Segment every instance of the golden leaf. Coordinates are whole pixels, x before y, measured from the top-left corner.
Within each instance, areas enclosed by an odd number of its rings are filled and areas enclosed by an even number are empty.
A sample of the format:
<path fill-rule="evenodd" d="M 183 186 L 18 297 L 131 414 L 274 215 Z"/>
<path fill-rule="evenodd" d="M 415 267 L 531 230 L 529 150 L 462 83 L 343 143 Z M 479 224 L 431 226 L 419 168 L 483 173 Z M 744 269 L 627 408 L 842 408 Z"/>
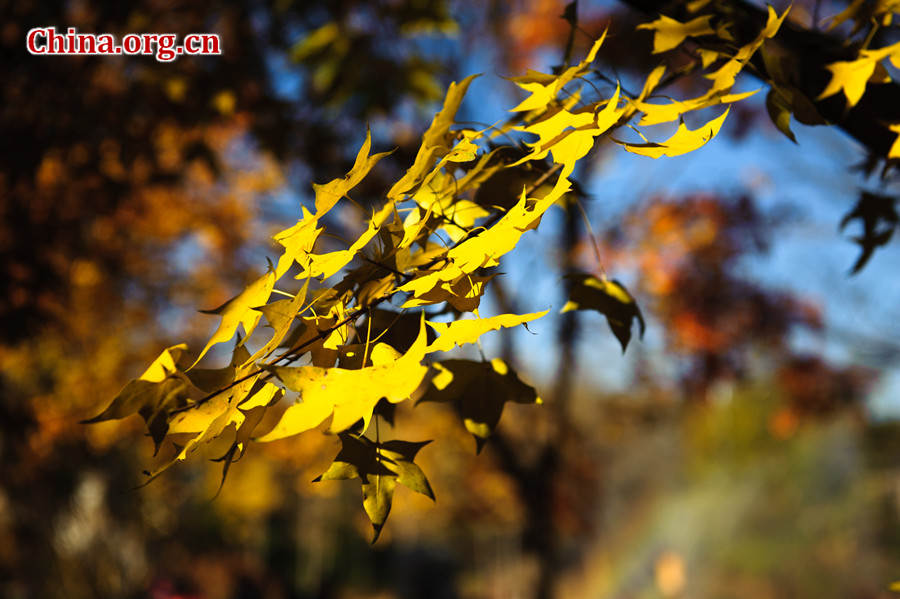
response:
<path fill-rule="evenodd" d="M 712 16 L 708 15 L 698 17 L 685 23 L 681 22 L 661 14 L 658 19 L 652 22 L 639 25 L 636 29 L 645 29 L 654 31 L 654 46 L 653 53 L 661 53 L 672 49 L 678 46 L 688 37 L 696 37 L 715 33 L 709 22 Z"/>
<path fill-rule="evenodd" d="M 279 422 L 272 431 L 257 440 L 270 441 L 294 435 L 316 427 L 327 418 L 329 414 L 333 414 L 330 430 L 336 432 L 345 430 L 362 418 L 366 429 L 376 404 L 383 397 L 393 403 L 404 401 L 416 390 L 427 372 L 427 367 L 421 364 L 426 352 L 427 337 L 423 317 L 418 336 L 412 346 L 403 356 L 391 362 L 353 370 L 335 367 L 323 368 L 312 366 L 290 367 L 272 367 L 271 371 L 290 389 L 300 393 L 303 401 L 288 408 Z"/>
<path fill-rule="evenodd" d="M 477 341 L 484 333 L 502 328 L 512 327 L 538 319 L 547 314 L 549 309 L 542 312 L 519 315 L 513 314 L 506 314 L 493 317 L 468 320 L 458 320 L 448 323 L 427 322 L 439 335 L 438 339 L 429 345 L 426 351 L 430 353 L 438 351 L 449 351 L 456 347 Z"/>
<path fill-rule="evenodd" d="M 233 337 L 239 325 L 243 325 L 246 337 L 250 335 L 255 328 L 262 314 L 256 307 L 264 305 L 268 300 L 275 283 L 275 273 L 270 271 L 246 287 L 241 293 L 218 308 L 203 313 L 219 314 L 222 318 L 218 327 L 191 367 L 197 364 L 213 345 L 227 341 Z"/>
<path fill-rule="evenodd" d="M 688 129 L 684 123 L 680 124 L 676 132 L 664 142 L 640 144 L 623 144 L 626 150 L 636 154 L 657 158 L 664 156 L 676 156 L 696 150 L 704 145 L 717 135 L 729 111 L 728 109 L 722 115 L 693 130 Z"/>

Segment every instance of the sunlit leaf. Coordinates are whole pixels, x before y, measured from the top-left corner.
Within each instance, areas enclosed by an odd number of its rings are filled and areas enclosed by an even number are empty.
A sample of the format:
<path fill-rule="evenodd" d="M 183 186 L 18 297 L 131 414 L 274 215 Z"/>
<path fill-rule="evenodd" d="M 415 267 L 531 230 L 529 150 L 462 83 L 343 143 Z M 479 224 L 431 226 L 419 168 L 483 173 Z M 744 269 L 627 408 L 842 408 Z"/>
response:
<path fill-rule="evenodd" d="M 276 279 L 280 279 L 295 261 L 305 268 L 308 264 L 307 256 L 311 254 L 317 240 L 324 229 L 316 226 L 318 221 L 316 217 L 310 214 L 305 207 L 301 207 L 302 218 L 293 226 L 276 234 L 273 239 L 284 247 L 284 251 L 276 266 Z"/>
<path fill-rule="evenodd" d="M 698 37 L 704 35 L 714 34 L 715 32 L 710 25 L 711 15 L 701 16 L 684 23 L 661 14 L 658 19 L 652 22 L 639 25 L 636 29 L 646 29 L 654 31 L 654 46 L 653 53 L 661 53 L 672 49 L 678 46 L 688 37 Z"/>
<path fill-rule="evenodd" d="M 427 352 L 450 351 L 455 347 L 475 342 L 484 334 L 489 331 L 512 327 L 538 319 L 547 314 L 549 310 L 541 312 L 520 315 L 512 314 L 506 314 L 488 318 L 481 318 L 466 320 L 458 320 L 448 323 L 428 322 L 429 326 L 439 334 L 439 338 L 428 346 Z"/>
<path fill-rule="evenodd" d="M 468 162 L 475 159 L 479 146 L 472 141 L 478 134 L 469 130 L 468 132 L 461 132 L 462 138 L 451 150 L 446 156 L 446 159 L 451 162 Z"/>
<path fill-rule="evenodd" d="M 279 300 L 259 307 L 269 325 L 273 330 L 272 336 L 262 347 L 246 360 L 246 365 L 268 355 L 278 348 L 288 333 L 305 302 L 309 284 L 309 278 L 300 290 L 293 298 Z"/>
<path fill-rule="evenodd" d="M 407 352 L 415 342 L 420 331 L 421 315 L 410 311 L 397 312 L 383 309 L 376 309 L 369 312 L 368 316 L 371 320 L 371 324 L 366 320 L 359 327 L 360 331 L 371 331 L 372 338 L 378 338 L 401 353 Z M 426 328 L 426 344 L 437 338 L 433 330 Z"/>
<path fill-rule="evenodd" d="M 486 289 L 486 284 L 497 275 L 496 274 L 481 277 L 464 275 L 453 281 L 441 281 L 432 289 L 417 294 L 405 302 L 401 307 L 408 308 L 435 304 L 446 302 L 459 312 L 470 312 L 475 310 L 479 307 L 482 296 Z"/>
<path fill-rule="evenodd" d="M 531 71 L 526 76 L 510 78 L 521 88 L 532 94 L 509 112 L 521 112 L 545 109 L 556 97 L 559 92 L 570 82 L 576 78 L 587 73 L 589 65 L 593 62 L 606 37 L 608 29 L 594 43 L 587 56 L 579 64 L 568 68 L 557 76 Z"/>
<path fill-rule="evenodd" d="M 660 65 L 653 69 L 646 79 L 641 92 L 636 100 L 638 101 L 642 101 L 649 97 L 657 87 L 665 73 L 666 67 L 665 65 Z"/>
<path fill-rule="evenodd" d="M 730 109 L 719 116 L 694 130 L 688 129 L 684 123 L 680 124 L 676 132 L 665 141 L 657 143 L 635 144 L 623 144 L 626 150 L 633 153 L 654 158 L 658 158 L 662 156 L 678 156 L 699 149 L 717 135 Z"/>
<path fill-rule="evenodd" d="M 449 130 L 454 121 L 456 113 L 470 84 L 479 75 L 471 75 L 459 83 L 451 83 L 446 96 L 442 109 L 435 115 L 429 128 L 424 135 L 413 165 L 392 187 L 387 194 L 388 198 L 397 199 L 417 186 L 431 170 L 437 159 L 450 151 L 451 137 Z"/>
<path fill-rule="evenodd" d="M 463 273 L 470 274 L 480 268 L 492 267 L 499 264 L 499 258 L 514 249 L 523 233 L 534 228 L 545 211 L 571 189 L 571 184 L 565 177 L 561 176 L 550 192 L 542 198 L 535 200 L 527 198 L 524 192 L 517 203 L 493 226 L 468 239 L 449 250 L 447 255 L 453 266 Z M 451 268 L 450 273 L 454 274 Z"/>
<path fill-rule="evenodd" d="M 426 352 L 426 333 L 423 319 L 416 341 L 405 354 L 394 362 L 359 369 L 323 368 L 314 366 L 286 367 L 273 366 L 269 369 L 282 381 L 287 388 L 300 393 L 303 401 L 288 408 L 275 428 L 259 441 L 270 441 L 301 433 L 316 427 L 327 418 L 329 414 L 333 415 L 330 430 L 336 432 L 346 430 L 360 420 L 364 421 L 364 431 L 368 426 L 374 407 L 383 396 L 393 403 L 404 401 L 416 390 L 427 372 L 427 367 L 421 364 Z"/>
<path fill-rule="evenodd" d="M 637 108 L 645 114 L 638 124 L 642 126 L 647 126 L 675 121 L 681 116 L 686 113 L 717 105 L 734 103 L 745 99 L 755 94 L 756 90 L 734 94 L 727 94 L 712 92 L 698 98 L 682 101 L 673 101 L 662 104 L 646 102 L 640 102 L 636 103 Z"/>
<path fill-rule="evenodd" d="M 894 124 L 889 126 L 889 130 L 897 134 L 897 135 L 888 153 L 888 158 L 900 158 L 900 124 Z"/>
<path fill-rule="evenodd" d="M 370 156 L 369 152 L 371 148 L 371 132 L 367 129 L 365 140 L 357 155 L 354 165 L 348 173 L 342 178 L 335 179 L 325 184 L 312 184 L 316 197 L 315 201 L 316 217 L 320 218 L 326 213 L 367 175 L 377 162 L 391 153 L 390 151 L 376 154 Z"/>
<path fill-rule="evenodd" d="M 274 271 L 269 271 L 244 289 L 241 293 L 218 308 L 202 312 L 221 315 L 221 321 L 218 327 L 191 367 L 197 364 L 213 345 L 230 340 L 237 331 L 238 325 L 243 325 L 246 337 L 252 333 L 263 313 L 254 308 L 264 305 L 268 300 L 275 283 L 275 275 Z"/>
<path fill-rule="evenodd" d="M 849 106 L 855 106 L 863 96 L 869 78 L 873 75 L 876 65 L 875 61 L 864 58 L 852 61 L 841 61 L 833 63 L 827 66 L 832 75 L 830 82 L 819 96 L 820 100 L 842 91 L 846 98 Z"/>

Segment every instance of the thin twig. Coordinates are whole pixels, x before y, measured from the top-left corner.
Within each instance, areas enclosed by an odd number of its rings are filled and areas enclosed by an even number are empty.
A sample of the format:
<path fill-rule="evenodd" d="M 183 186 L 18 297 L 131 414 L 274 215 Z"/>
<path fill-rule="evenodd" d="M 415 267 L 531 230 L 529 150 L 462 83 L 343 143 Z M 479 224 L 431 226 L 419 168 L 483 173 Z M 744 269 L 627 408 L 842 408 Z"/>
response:
<path fill-rule="evenodd" d="M 586 211 L 580 200 L 575 196 L 575 203 L 581 214 L 590 239 L 601 275 L 603 279 L 607 278 L 606 272 L 603 266 L 603 262 L 598 241 L 595 235 Z"/>

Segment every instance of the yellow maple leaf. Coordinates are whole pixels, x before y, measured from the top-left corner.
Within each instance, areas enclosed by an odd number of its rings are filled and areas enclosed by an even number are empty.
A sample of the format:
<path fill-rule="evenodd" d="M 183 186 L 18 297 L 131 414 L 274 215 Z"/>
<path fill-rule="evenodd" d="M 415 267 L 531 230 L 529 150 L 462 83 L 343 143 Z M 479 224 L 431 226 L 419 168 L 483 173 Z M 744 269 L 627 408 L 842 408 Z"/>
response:
<path fill-rule="evenodd" d="M 371 133 L 367 127 L 366 139 L 358 152 L 353 168 L 343 177 L 335 179 L 325 184 L 312 184 L 316 196 L 315 200 L 316 218 L 320 218 L 326 213 L 343 197 L 365 177 L 378 161 L 392 153 L 391 151 L 375 154 L 369 157 L 369 152 L 371 148 Z"/>
<path fill-rule="evenodd" d="M 275 440 L 294 435 L 314 428 L 323 422 L 329 415 L 333 416 L 330 430 L 334 432 L 345 430 L 361 419 L 367 429 L 376 404 L 383 397 L 393 403 L 404 401 L 416 390 L 427 372 L 427 367 L 421 364 L 426 352 L 427 336 L 423 317 L 418 336 L 408 351 L 396 360 L 388 360 L 384 363 L 358 369 L 324 368 L 313 366 L 289 367 L 272 367 L 272 371 L 289 389 L 300 392 L 302 402 L 289 407 L 273 430 L 257 440 L 263 442 Z"/>
<path fill-rule="evenodd" d="M 788 6 L 780 17 L 771 5 L 767 5 L 767 23 L 757 39 L 764 38 L 773 38 L 777 33 L 790 10 L 792 6 Z"/>
<path fill-rule="evenodd" d="M 372 216 L 366 229 L 348 249 L 335 251 L 322 254 L 307 254 L 297 260 L 304 269 L 294 278 L 301 279 L 312 277 L 319 277 L 326 279 L 334 275 L 352 261 L 358 252 L 374 238 L 380 228 L 394 211 L 394 206 L 392 202 L 388 202 L 377 212 Z"/>
<path fill-rule="evenodd" d="M 311 253 L 318 238 L 323 229 L 316 226 L 318 219 L 309 213 L 306 207 L 301 207 L 302 217 L 295 225 L 276 234 L 273 239 L 284 247 L 284 251 L 276 266 L 276 279 L 280 279 L 295 261 L 301 264 L 305 269 L 308 265 L 306 258 Z"/>
<path fill-rule="evenodd" d="M 640 102 L 635 105 L 645 114 L 638 123 L 641 127 L 675 121 L 685 113 L 721 104 L 730 104 L 744 99 L 755 94 L 758 90 L 733 94 L 706 94 L 698 98 L 681 101 L 675 101 L 663 104 L 657 104 L 646 102 Z"/>
<path fill-rule="evenodd" d="M 511 78 L 519 87 L 532 94 L 509 112 L 523 112 L 544 109 L 554 100 L 563 87 L 576 78 L 586 73 L 590 64 L 594 61 L 599 50 L 605 40 L 608 30 L 605 30 L 601 36 L 594 43 L 586 58 L 578 64 L 570 67 L 558 76 L 559 77 L 530 70 L 526 76 Z"/>
<path fill-rule="evenodd" d="M 867 83 L 871 80 L 883 83 L 890 80 L 880 63 L 886 58 L 890 58 L 895 67 L 900 63 L 900 42 L 878 49 L 862 50 L 856 60 L 848 61 L 839 61 L 826 66 L 833 76 L 818 98 L 822 99 L 843 91 L 849 106 L 855 106 L 864 95 Z"/>
<path fill-rule="evenodd" d="M 432 169 L 438 157 L 446 155 L 450 150 L 450 145 L 452 137 L 449 130 L 454 121 L 456 113 L 470 84 L 479 75 L 471 75 L 459 83 L 454 82 L 450 84 L 442 109 L 435 115 L 430 126 L 423 136 L 423 140 L 413 164 L 402 177 L 392 186 L 387 195 L 388 199 L 398 199 L 421 183 L 424 178 Z"/>
<path fill-rule="evenodd" d="M 168 375 L 177 371 L 177 363 L 180 358 L 182 353 L 188 349 L 187 345 L 182 343 L 165 349 L 151 364 L 142 374 L 138 379 L 150 382 L 162 382 Z"/>
<path fill-rule="evenodd" d="M 497 274 L 486 276 L 462 275 L 453 281 L 439 281 L 434 288 L 426 288 L 409 299 L 400 307 L 404 309 L 447 302 L 460 312 L 468 312 L 476 310 L 479 306 L 481 297 L 485 290 L 485 284 Z"/>
<path fill-rule="evenodd" d="M 191 368 L 199 362 L 213 345 L 230 340 L 236 334 L 238 325 L 243 325 L 245 336 L 251 335 L 263 313 L 253 308 L 261 306 L 267 303 L 275 283 L 275 272 L 270 271 L 249 285 L 239 294 L 218 308 L 203 312 L 221 315 L 221 321 L 218 327 L 195 361 Z"/>
<path fill-rule="evenodd" d="M 513 314 L 505 314 L 487 318 L 481 318 L 466 320 L 459 320 L 448 323 L 427 322 L 439 335 L 438 339 L 429 345 L 427 349 L 428 353 L 439 351 L 449 351 L 456 346 L 460 346 L 477 341 L 480 336 L 489 331 L 517 326 L 521 324 L 535 320 L 547 314 L 549 309 L 542 312 L 519 315 Z"/>
<path fill-rule="evenodd" d="M 866 84 L 871 80 L 881 83 L 886 83 L 890 78 L 880 62 L 886 58 L 890 58 L 891 63 L 895 66 L 900 66 L 900 42 L 872 50 L 861 50 L 856 60 L 842 60 L 826 66 L 831 73 L 831 79 L 817 99 L 826 98 L 842 91 L 847 99 L 847 105 L 851 107 L 856 106 L 866 92 Z"/>
<path fill-rule="evenodd" d="M 658 143 L 634 144 L 623 144 L 626 150 L 633 153 L 656 158 L 663 156 L 678 156 L 696 150 L 704 145 L 717 135 L 729 111 L 727 109 L 722 115 L 693 130 L 688 129 L 685 124 L 681 123 L 675 133 L 665 141 Z"/>
<path fill-rule="evenodd" d="M 178 371 L 178 363 L 182 355 L 187 349 L 187 344 L 179 344 L 165 349 L 151 364 L 140 377 L 129 382 L 101 413 L 85 422 L 90 423 L 122 418 L 132 415 L 142 409 L 157 410 L 161 401 L 175 393 L 183 392 L 185 385 L 182 380 L 170 377 Z"/>
<path fill-rule="evenodd" d="M 849 106 L 855 106 L 864 94 L 867 82 L 875 71 L 877 61 L 866 58 L 862 58 L 852 61 L 840 61 L 827 65 L 827 69 L 831 72 L 832 77 L 829 83 L 817 99 L 822 99 L 843 91 Z"/>
<path fill-rule="evenodd" d="M 656 88 L 664 75 L 666 69 L 665 65 L 659 65 L 653 69 L 645 81 L 641 92 L 636 100 L 638 101 L 642 101 L 648 97 Z"/>
<path fill-rule="evenodd" d="M 688 37 L 696 37 L 716 33 L 710 25 L 711 15 L 701 16 L 684 23 L 661 14 L 658 19 L 652 22 L 639 25 L 636 29 L 645 29 L 654 31 L 654 46 L 653 53 L 661 53 L 672 49 L 678 46 Z"/>

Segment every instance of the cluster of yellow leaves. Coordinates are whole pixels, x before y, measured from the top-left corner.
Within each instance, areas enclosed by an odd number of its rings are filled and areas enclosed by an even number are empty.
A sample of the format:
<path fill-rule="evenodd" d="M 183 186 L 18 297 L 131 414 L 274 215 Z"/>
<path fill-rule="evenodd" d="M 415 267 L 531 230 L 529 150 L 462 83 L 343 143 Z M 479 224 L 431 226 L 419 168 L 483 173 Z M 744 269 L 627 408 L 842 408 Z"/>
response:
<path fill-rule="evenodd" d="M 512 327 L 545 316 L 546 312 L 522 315 L 501 315 L 497 317 L 455 321 L 451 323 L 427 323 L 441 335 L 436 341 L 428 345 L 424 318 L 416 339 L 408 351 L 401 355 L 391 346 L 384 343 L 374 345 L 371 351 L 371 365 L 356 369 L 336 367 L 326 368 L 314 366 L 288 367 L 272 367 L 272 371 L 290 390 L 299 392 L 303 400 L 290 406 L 273 429 L 257 441 L 271 441 L 298 434 L 317 427 L 331 415 L 332 419 L 330 430 L 336 432 L 347 430 L 360 420 L 364 421 L 362 430 L 367 429 L 377 403 L 383 398 L 392 403 L 402 402 L 412 396 L 424 379 L 428 368 L 421 363 L 427 354 L 450 351 L 453 347 L 476 342 L 484 333 L 504 327 Z"/>
<path fill-rule="evenodd" d="M 372 351 L 372 366 L 350 369 L 336 367 L 324 368 L 313 366 L 289 367 L 273 367 L 271 371 L 290 389 L 300 393 L 303 401 L 289 407 L 273 430 L 258 440 L 269 441 L 294 435 L 316 427 L 332 415 L 331 431 L 336 432 L 346 430 L 359 420 L 363 420 L 363 430 L 367 429 L 375 406 L 382 397 L 393 403 L 401 402 L 410 397 L 420 384 L 428 368 L 421 364 L 426 352 L 426 337 L 423 319 L 418 336 L 410 349 L 402 357 L 388 344 L 376 345 Z"/>
<path fill-rule="evenodd" d="M 738 75 L 767 39 L 774 37 L 787 15 L 787 10 L 779 16 L 772 7 L 768 7 L 767 23 L 754 40 L 738 49 L 732 56 L 722 55 L 708 50 L 701 53 L 701 61 L 704 68 L 708 67 L 718 60 L 723 62 L 716 70 L 704 76 L 712 82 L 708 92 L 696 98 L 662 103 L 649 102 L 647 98 L 664 75 L 664 67 L 659 67 L 651 73 L 639 97 L 633 101 L 633 107 L 643 113 L 639 125 L 647 126 L 675 121 L 687 113 L 721 104 L 730 104 L 744 99 L 757 92 L 730 93 Z M 623 144 L 628 151 L 656 158 L 663 156 L 675 156 L 696 150 L 718 134 L 728 110 L 695 130 L 688 129 L 682 121 L 675 133 L 665 141 L 653 144 L 645 139 L 645 144 Z M 706 16 L 683 23 L 664 17 L 641 27 L 653 30 L 656 50 L 673 48 L 689 37 L 714 33 Z M 725 34 L 718 32 L 719 37 Z"/>
<path fill-rule="evenodd" d="M 283 388 L 268 381 L 277 377 L 284 389 L 297 392 L 302 400 L 290 406 L 273 428 L 257 440 L 270 441 L 313 429 L 331 417 L 331 432 L 345 431 L 361 421 L 365 432 L 380 399 L 398 403 L 412 396 L 427 374 L 424 356 L 476 341 L 484 332 L 533 320 L 543 314 L 511 315 L 451 323 L 428 323 L 443 334 L 429 345 L 424 318 L 413 345 L 403 354 L 387 343 L 366 343 L 359 365 L 347 367 L 353 323 L 366 311 L 352 306 L 353 294 L 338 294 L 334 287 L 308 292 L 312 278 L 326 280 L 342 271 L 373 241 L 406 195 L 424 210 L 423 223 L 432 212 L 453 216 L 449 234 L 461 241 L 478 218 L 489 213 L 468 200 L 460 205 L 448 190 L 454 179 L 443 169 L 448 163 L 473 160 L 477 149 L 471 133 L 455 143 L 449 129 L 463 94 L 451 92 L 443 110 L 436 116 L 422 143 L 425 150 L 405 176 L 407 183 L 393 186 L 396 199 L 390 200 L 370 218 L 366 228 L 348 249 L 316 254 L 315 246 L 323 229 L 319 220 L 355 187 L 385 154 L 370 155 L 371 138 L 368 134 L 349 173 L 326 184 L 315 186 L 315 214 L 304 209 L 298 223 L 272 237 L 284 250 L 275 267 L 211 313 L 220 316 L 219 326 L 193 362 L 184 360 L 185 345 L 168 348 L 139 379 L 130 383 L 94 421 L 142 413 L 158 446 L 169 437 L 175 450 L 150 475 L 155 476 L 205 443 L 221 437 L 230 429 L 235 435 L 232 447 L 241 451 L 260 418 L 250 418 L 282 398 Z M 239 337 L 230 366 L 220 369 L 194 368 L 214 345 L 231 340 L 242 325 L 246 341 L 264 316 L 272 336 L 251 356 Z M 296 264 L 305 286 L 290 298 L 269 301 L 277 282 Z M 474 237 L 444 253 L 451 260 L 459 260 L 469 274 L 489 261 L 483 259 L 474 262 L 469 253 L 478 237 Z M 410 229 L 433 233 L 432 229 L 408 218 L 405 224 L 394 219 L 387 233 L 398 232 L 397 239 L 418 238 Z M 309 355 L 312 364 L 298 367 L 277 365 L 280 360 Z M 537 216 L 519 210 L 517 220 L 525 231 Z M 393 280 L 375 300 L 382 300 L 401 290 Z M 503 238 L 507 224 L 496 225 L 489 239 Z M 473 277 L 479 296 L 487 277 Z M 281 347 L 290 348 L 274 360 L 263 362 Z M 412 252 L 413 242 L 399 243 L 396 249 Z M 395 263 L 417 266 L 415 258 Z M 450 295 L 464 294 L 457 286 L 450 289 Z M 427 243 L 417 253 L 427 254 L 431 251 Z"/>
<path fill-rule="evenodd" d="M 554 75 L 533 71 L 512 80 L 530 95 L 513 109 L 521 118 L 503 130 L 534 136 L 522 158 L 508 165 L 499 159 L 498 148 L 488 150 L 486 131 L 450 129 L 473 76 L 450 86 L 443 105 L 424 134 L 412 166 L 386 192 L 380 207 L 367 214 L 358 236 L 343 249 L 321 252 L 319 242 L 329 225 L 324 217 L 350 195 L 388 152 L 372 154 L 372 138 L 368 132 L 348 174 L 324 184 L 314 184 L 314 212 L 302 207 L 300 220 L 272 237 L 282 252 L 265 273 L 212 313 L 221 317 L 217 327 L 194 361 L 186 358 L 186 345 L 167 348 L 142 376 L 128 384 L 96 421 L 140 413 L 158 447 L 168 447 L 153 476 L 207 443 L 227 439 L 224 472 L 250 440 L 273 441 L 321 427 L 330 419 L 329 433 L 340 433 L 344 449 L 323 478 L 361 478 L 366 509 L 378 533 L 387 515 L 396 481 L 431 496 L 427 481 L 412 461 L 421 444 L 387 443 L 366 436 L 382 405 L 396 404 L 419 395 L 425 401 L 458 401 L 465 428 L 475 436 L 479 449 L 498 423 L 504 402 L 541 403 L 537 394 L 502 361 L 435 360 L 435 354 L 476 342 L 487 332 L 529 323 L 548 312 L 480 317 L 479 302 L 501 258 L 515 248 L 523 234 L 538 227 L 544 214 L 571 192 L 575 166 L 595 147 L 597 140 L 642 113 L 641 125 L 671 122 L 691 111 L 740 100 L 750 94 L 730 94 L 736 76 L 765 39 L 773 36 L 784 18 L 770 9 L 768 23 L 757 39 L 731 56 L 703 55 L 703 69 L 720 60 L 707 94 L 687 101 L 650 102 L 666 70 L 654 68 L 637 97 L 629 97 L 618 84 L 611 96 L 586 104 L 566 87 L 587 76 L 607 33 L 595 42 L 584 60 Z M 575 283 L 566 309 L 592 309 L 604 314 L 625 349 L 633 320 L 644 323 L 633 297 L 617 282 L 583 277 Z M 728 110 L 695 130 L 681 122 L 674 134 L 662 142 L 622 143 L 627 151 L 655 158 L 679 155 L 700 148 L 719 132 Z M 540 177 L 518 195 L 489 206 L 475 199 L 479 186 L 503 168 L 516 168 L 527 161 L 539 166 Z M 703 15 L 685 24 L 663 18 L 643 26 L 654 31 L 656 52 L 674 48 L 690 37 L 728 34 Z M 195 368 L 214 346 L 238 336 L 229 366 L 216 369 Z M 452 322 L 426 321 L 416 308 L 443 303 L 458 314 Z M 382 310 L 392 322 L 375 322 L 380 303 L 402 298 L 399 311 Z M 276 289 L 291 273 L 304 284 L 295 294 Z M 391 329 L 409 315 L 416 323 L 405 340 Z M 272 419 L 264 417 L 286 395 L 291 403 Z M 464 312 L 474 312 L 474 319 L 458 318 Z M 252 354 L 245 344 L 259 344 Z"/>
<path fill-rule="evenodd" d="M 532 94 L 512 111 L 528 111 L 536 116 L 517 130 L 537 136 L 537 141 L 528 144 L 532 151 L 519 162 L 544 159 L 550 152 L 555 163 L 562 166 L 561 180 L 572 173 L 577 162 L 593 148 L 595 139 L 617 125 L 627 122 L 638 113 L 642 114 L 638 126 L 647 126 L 677 121 L 687 113 L 722 104 L 730 104 L 752 96 L 755 92 L 731 93 L 737 76 L 767 39 L 774 37 L 787 15 L 787 11 L 779 15 L 769 6 L 767 22 L 756 38 L 730 56 L 705 49 L 700 52 L 702 67 L 707 68 L 717 61 L 722 62 L 718 68 L 705 75 L 712 83 L 708 91 L 699 97 L 686 100 L 672 100 L 662 103 L 649 101 L 666 71 L 663 65 L 654 69 L 648 77 L 640 94 L 630 99 L 618 88 L 609 100 L 575 108 L 580 98 L 576 93 L 560 104 L 555 100 L 566 84 L 585 75 L 602 42 L 603 37 L 594 44 L 586 60 L 568 69 L 558 76 L 531 71 L 526 76 L 512 79 L 522 88 Z M 728 113 L 727 109 L 723 114 L 692 130 L 682 121 L 675 132 L 665 141 L 652 142 L 639 132 L 645 143 L 621 143 L 629 152 L 654 158 L 680 155 L 697 150 L 717 135 Z M 684 23 L 665 16 L 638 27 L 654 31 L 654 52 L 662 52 L 676 48 L 688 38 L 714 34 L 722 38 L 731 39 L 726 27 L 712 28 L 710 15 L 705 15 Z"/>
<path fill-rule="evenodd" d="M 868 49 L 868 38 L 855 59 L 835 62 L 827 66 L 832 78 L 817 99 L 823 99 L 841 92 L 845 96 L 848 108 L 856 106 L 865 94 L 868 83 L 887 83 L 892 81 L 883 61 L 888 60 L 894 68 L 900 68 L 900 42 L 878 49 Z M 844 10 L 832 18 L 827 31 L 831 31 L 848 22 L 853 23 L 849 36 L 854 36 L 866 27 L 872 27 L 870 35 L 880 27 L 890 27 L 894 22 L 894 15 L 900 12 L 900 0 L 852 0 Z M 898 135 L 888 152 L 887 159 L 900 159 L 900 123 L 889 124 L 890 130 Z"/>

